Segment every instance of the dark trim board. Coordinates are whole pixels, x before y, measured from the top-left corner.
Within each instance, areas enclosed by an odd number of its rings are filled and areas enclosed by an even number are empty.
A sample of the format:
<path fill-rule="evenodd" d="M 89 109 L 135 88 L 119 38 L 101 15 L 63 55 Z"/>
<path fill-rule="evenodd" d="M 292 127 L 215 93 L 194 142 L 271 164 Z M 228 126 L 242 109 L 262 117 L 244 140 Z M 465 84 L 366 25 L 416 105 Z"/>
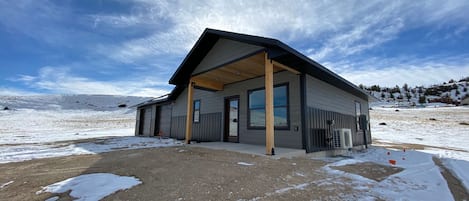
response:
<path fill-rule="evenodd" d="M 307 95 L 306 88 L 306 77 L 304 73 L 303 73 L 301 74 L 300 75 L 300 95 L 301 121 L 302 141 L 302 145 L 303 149 L 306 149 L 306 152 L 311 152 L 311 151 L 307 145 L 307 143 L 306 143 L 309 138 L 307 138 L 308 134 L 307 136 L 306 114 L 305 114 L 307 110 L 306 100 L 307 102 L 306 93 Z"/>

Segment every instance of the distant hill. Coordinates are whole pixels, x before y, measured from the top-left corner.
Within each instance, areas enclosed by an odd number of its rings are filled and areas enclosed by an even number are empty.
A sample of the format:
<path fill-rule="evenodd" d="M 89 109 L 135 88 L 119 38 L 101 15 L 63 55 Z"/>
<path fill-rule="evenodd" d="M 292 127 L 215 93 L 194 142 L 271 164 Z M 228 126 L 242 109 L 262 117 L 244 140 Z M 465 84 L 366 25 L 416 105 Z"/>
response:
<path fill-rule="evenodd" d="M 111 111 L 130 107 L 150 99 L 152 98 L 147 97 L 119 96 L 111 95 L 37 95 L 33 96 L 0 96 L 0 111 L 6 108 L 11 109 L 24 109 L 47 110 L 61 109 L 66 110 L 80 110 L 85 109 L 101 111 Z"/>
<path fill-rule="evenodd" d="M 401 87 L 397 85 L 391 88 L 387 87 L 381 87 L 378 85 L 367 86 L 359 85 L 359 87 L 365 90 L 380 101 L 390 103 L 401 106 L 408 106 L 425 105 L 437 103 L 460 105 L 465 98 L 469 98 L 469 94 L 468 90 L 469 86 L 469 76 L 458 81 L 452 80 L 439 84 L 435 84 L 428 87 L 420 86 L 415 86 L 411 87 L 404 83 Z"/>

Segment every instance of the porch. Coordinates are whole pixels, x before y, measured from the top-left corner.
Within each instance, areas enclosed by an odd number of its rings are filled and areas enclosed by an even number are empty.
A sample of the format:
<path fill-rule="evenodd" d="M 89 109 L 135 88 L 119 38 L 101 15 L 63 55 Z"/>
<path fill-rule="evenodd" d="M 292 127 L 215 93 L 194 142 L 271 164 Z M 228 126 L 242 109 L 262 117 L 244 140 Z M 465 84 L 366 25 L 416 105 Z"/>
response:
<path fill-rule="evenodd" d="M 201 143 L 196 143 L 189 145 L 191 146 L 200 147 L 217 150 L 223 150 L 236 152 L 254 155 L 265 156 L 265 146 L 261 145 L 256 145 L 240 143 L 220 142 L 203 142 Z M 307 155 L 304 149 L 294 149 L 290 148 L 276 147 L 275 150 L 275 155 L 271 157 L 277 159 L 284 158 L 303 157 L 307 156 Z"/>
<path fill-rule="evenodd" d="M 234 58 L 229 61 L 219 61 L 220 64 L 213 66 L 215 62 L 212 61 L 210 65 L 204 66 L 204 61 L 202 61 L 198 68 L 191 74 L 187 89 L 187 105 L 185 128 L 185 140 L 188 145 L 192 139 L 192 128 L 194 124 L 199 122 L 200 106 L 200 101 L 194 99 L 194 89 L 219 92 L 223 92 L 226 85 L 241 83 L 248 80 L 256 79 L 263 79 L 263 95 L 265 99 L 262 103 L 266 106 L 261 109 L 266 112 L 261 116 L 265 116 L 265 123 L 260 124 L 263 129 L 255 128 L 258 130 L 264 130 L 265 134 L 265 143 L 264 152 L 257 152 L 262 154 L 272 155 L 280 153 L 275 146 L 275 137 L 274 133 L 277 127 L 274 118 L 274 74 L 283 71 L 296 75 L 301 74 L 292 68 L 275 61 L 269 58 L 269 54 L 266 50 L 262 49 Z M 234 100 L 225 98 L 225 109 L 224 113 L 225 117 L 224 129 L 231 139 L 233 132 L 239 132 L 237 128 L 235 131 L 228 130 L 238 126 L 239 118 L 239 94 Z M 230 113 L 230 105 L 235 104 L 234 108 L 238 114 L 233 117 Z M 214 52 L 212 56 L 210 52 L 207 57 L 213 56 L 217 58 L 222 56 Z M 241 149 L 244 145 L 234 145 L 228 147 L 237 147 Z M 257 127 L 260 122 L 255 122 Z M 285 87 L 285 93 L 289 92 Z M 239 91 L 238 93 L 246 93 L 243 91 Z M 234 121 L 236 125 L 229 123 Z M 236 134 L 238 138 L 240 134 Z M 234 141 L 239 142 L 239 139 Z"/>

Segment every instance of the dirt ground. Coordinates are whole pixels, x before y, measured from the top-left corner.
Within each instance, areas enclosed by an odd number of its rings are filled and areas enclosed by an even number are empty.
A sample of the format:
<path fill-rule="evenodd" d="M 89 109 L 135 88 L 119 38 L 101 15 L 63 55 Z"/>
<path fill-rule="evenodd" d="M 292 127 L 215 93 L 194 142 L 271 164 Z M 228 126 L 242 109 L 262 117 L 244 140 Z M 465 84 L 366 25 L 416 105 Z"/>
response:
<path fill-rule="evenodd" d="M 0 183 L 15 181 L 0 190 L 0 200 L 43 200 L 55 196 L 49 193 L 35 194 L 44 186 L 72 177 L 84 174 L 104 172 L 125 176 L 134 176 L 140 179 L 143 183 L 128 190 L 120 191 L 105 198 L 104 200 L 289 200 L 354 200 L 352 196 L 360 195 L 360 191 L 366 191 L 366 187 L 361 190 L 354 187 L 350 179 L 336 175 L 328 175 L 321 169 L 327 162 L 307 158 L 279 159 L 278 160 L 267 157 L 194 147 L 183 146 L 175 147 L 117 151 L 94 155 L 86 155 L 44 159 L 4 164 L 0 164 Z M 388 175 L 401 170 L 385 168 L 376 164 L 365 164 L 352 167 L 343 166 L 345 172 L 349 168 L 354 169 L 355 173 L 377 181 L 381 180 Z M 73 200 L 66 193 L 59 195 L 61 200 Z M 251 166 L 238 165 L 238 161 L 255 164 Z M 357 167 L 364 168 L 357 171 Z M 378 196 L 375 200 L 382 200 Z"/>
<path fill-rule="evenodd" d="M 95 155 L 86 155 L 44 159 L 4 164 L 0 164 L 0 184 L 10 181 L 14 182 L 0 190 L 0 200 L 44 200 L 54 195 L 48 193 L 36 194 L 42 187 L 72 177 L 84 174 L 103 172 L 126 176 L 136 176 L 144 183 L 128 190 L 118 192 L 105 198 L 104 200 L 252 200 L 342 200 L 342 196 L 353 191 L 346 178 L 329 178 L 320 170 L 326 162 L 303 158 L 285 159 L 276 160 L 271 158 L 233 152 L 183 146 L 179 147 L 117 151 Z M 329 181 L 333 179 L 337 182 L 330 182 L 326 185 L 317 186 L 322 181 Z M 72 199 L 65 193 L 60 195 L 62 200 Z M 245 166 L 237 164 L 239 162 L 253 163 L 253 166 Z"/>

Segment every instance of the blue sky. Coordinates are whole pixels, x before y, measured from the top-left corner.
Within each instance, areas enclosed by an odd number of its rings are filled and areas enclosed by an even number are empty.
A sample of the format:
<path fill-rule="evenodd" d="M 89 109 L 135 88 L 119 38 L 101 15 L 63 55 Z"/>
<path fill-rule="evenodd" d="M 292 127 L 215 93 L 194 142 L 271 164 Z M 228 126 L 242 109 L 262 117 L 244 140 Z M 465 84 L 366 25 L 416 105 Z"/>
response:
<path fill-rule="evenodd" d="M 233 1 L 211 0 L 206 1 L 100 0 L 63 0 L 49 1 L 7 0 L 0 3 L 0 95 L 61 94 L 97 94 L 159 96 L 169 92 L 172 88 L 167 82 L 184 57 L 206 27 L 276 38 L 296 49 L 356 84 L 391 86 L 407 83 L 412 86 L 433 84 L 469 76 L 469 1 L 434 1 L 264 1 L 246 0 Z"/>

